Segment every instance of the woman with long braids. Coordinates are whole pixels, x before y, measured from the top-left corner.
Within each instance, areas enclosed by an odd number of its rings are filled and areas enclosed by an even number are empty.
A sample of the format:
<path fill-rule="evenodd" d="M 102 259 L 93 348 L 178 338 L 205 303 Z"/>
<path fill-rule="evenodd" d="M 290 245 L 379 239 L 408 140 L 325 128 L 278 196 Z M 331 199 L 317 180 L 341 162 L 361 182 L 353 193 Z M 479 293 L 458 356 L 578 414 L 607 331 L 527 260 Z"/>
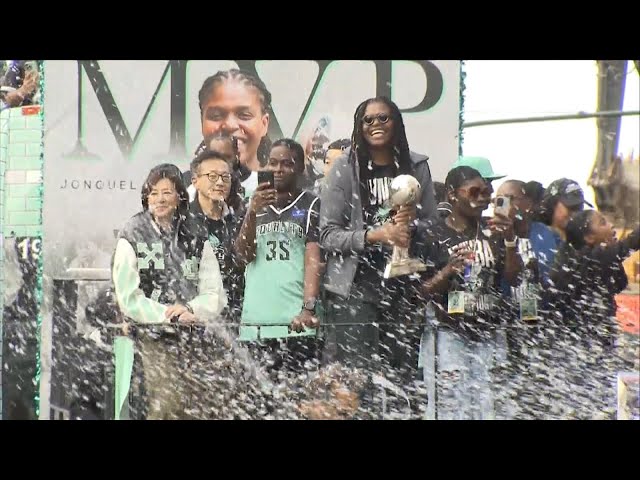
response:
<path fill-rule="evenodd" d="M 321 197 L 320 242 L 327 254 L 327 264 L 324 284 L 327 294 L 327 323 L 337 326 L 327 331 L 326 360 L 343 362 L 351 366 L 372 367 L 371 361 L 380 355 L 385 365 L 392 367 L 395 375 L 401 374 L 403 384 L 412 379 L 417 363 L 414 359 L 418 346 L 418 329 L 404 328 L 402 324 L 415 318 L 417 313 L 409 300 L 409 276 L 383 280 L 385 267 L 391 256 L 393 246 L 408 247 L 417 220 L 430 218 L 436 211 L 428 157 L 411 152 L 408 145 L 402 116 L 397 106 L 387 97 L 375 97 L 362 102 L 356 109 L 350 147 L 336 160 L 327 178 Z M 421 184 L 421 194 L 416 204 L 404 206 L 393 214 L 387 207 L 392 179 L 401 174 L 413 175 Z M 379 328 L 374 322 L 384 322 Z"/>

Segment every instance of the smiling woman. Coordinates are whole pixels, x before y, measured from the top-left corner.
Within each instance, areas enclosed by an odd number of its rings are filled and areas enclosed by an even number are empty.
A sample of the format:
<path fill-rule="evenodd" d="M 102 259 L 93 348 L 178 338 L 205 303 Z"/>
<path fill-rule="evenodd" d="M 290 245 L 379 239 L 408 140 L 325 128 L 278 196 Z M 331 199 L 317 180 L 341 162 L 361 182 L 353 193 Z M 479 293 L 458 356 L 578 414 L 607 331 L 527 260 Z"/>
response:
<path fill-rule="evenodd" d="M 242 182 L 246 196 L 250 197 L 257 186 L 257 169 L 264 163 L 269 152 L 270 143 L 267 134 L 269 123 L 269 112 L 271 108 L 271 94 L 260 79 L 244 71 L 234 69 L 218 72 L 205 80 L 199 93 L 199 101 L 203 139 L 217 132 L 223 132 L 233 136 L 237 141 L 240 164 L 250 173 Z"/>
<path fill-rule="evenodd" d="M 324 286 L 328 292 L 327 323 L 337 324 L 336 328 L 328 330 L 328 350 L 335 359 L 350 366 L 380 368 L 371 362 L 382 355 L 384 365 L 395 370 L 394 374 L 405 386 L 414 385 L 418 335 L 416 327 L 398 329 L 391 324 L 402 318 L 410 321 L 420 311 L 412 305 L 412 285 L 409 276 L 386 280 L 382 277 L 394 246 L 407 247 L 417 219 L 425 220 L 435 213 L 435 200 L 427 157 L 410 151 L 401 114 L 396 104 L 386 97 L 375 97 L 362 102 L 356 109 L 350 147 L 334 162 L 322 191 L 321 206 L 321 244 L 327 252 L 327 266 Z M 421 185 L 421 193 L 416 203 L 401 207 L 393 216 L 387 204 L 390 196 L 390 186 L 393 179 L 402 173 L 414 176 Z M 361 326 L 339 326 L 340 323 L 362 322 Z M 371 322 L 380 322 L 384 326 L 378 327 Z"/>
<path fill-rule="evenodd" d="M 163 164 L 151 169 L 141 191 L 142 211 L 131 218 L 120 232 L 112 262 L 112 277 L 116 300 L 121 313 L 136 326 L 138 347 L 141 354 L 147 400 L 149 408 L 148 419 L 173 419 L 204 418 L 205 402 L 196 402 L 196 398 L 206 398 L 197 389 L 191 370 L 197 368 L 192 348 L 203 348 L 205 324 L 217 320 L 227 303 L 218 262 L 209 239 L 188 213 L 188 195 L 179 170 L 175 165 Z"/>

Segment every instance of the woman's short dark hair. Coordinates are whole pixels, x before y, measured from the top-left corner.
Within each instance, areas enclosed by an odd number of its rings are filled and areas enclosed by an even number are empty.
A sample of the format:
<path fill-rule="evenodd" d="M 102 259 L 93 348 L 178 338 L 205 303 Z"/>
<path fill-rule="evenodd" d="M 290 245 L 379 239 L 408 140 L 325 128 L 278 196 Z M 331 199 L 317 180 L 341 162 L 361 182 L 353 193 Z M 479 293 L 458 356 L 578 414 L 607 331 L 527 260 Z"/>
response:
<path fill-rule="evenodd" d="M 331 150 L 341 150 L 343 151 L 351 146 L 351 141 L 352 140 L 344 138 L 346 139 L 339 139 L 334 141 L 328 145 L 324 155 L 324 160 L 326 164 L 326 159 L 327 153 Z"/>
<path fill-rule="evenodd" d="M 591 230 L 591 221 L 595 210 L 583 210 L 572 216 L 568 222 L 565 230 L 567 243 L 571 245 L 574 249 L 579 250 L 583 248 L 586 244 L 585 237 Z"/>
<path fill-rule="evenodd" d="M 445 182 L 445 188 L 446 192 L 454 191 L 463 186 L 464 183 L 468 181 L 479 177 L 483 178 L 481 174 L 476 170 L 470 167 L 466 166 L 459 166 L 450 170 L 447 175 Z"/>
<path fill-rule="evenodd" d="M 179 198 L 178 211 L 179 215 L 186 216 L 189 208 L 189 196 L 183 181 L 181 172 L 179 168 L 172 164 L 160 164 L 151 169 L 141 189 L 141 199 L 143 208 L 146 212 L 148 209 L 148 198 L 154 186 L 162 179 L 166 178 L 172 182 Z"/>
<path fill-rule="evenodd" d="M 439 203 L 447 201 L 446 194 L 446 188 L 444 183 L 436 181 L 433 182 L 434 195 L 437 203 Z"/>
<path fill-rule="evenodd" d="M 544 196 L 545 190 L 544 186 L 540 182 L 534 181 L 530 181 L 526 183 L 524 188 L 525 196 L 531 200 L 535 204 L 533 205 L 538 205 L 542 200 Z"/>
<path fill-rule="evenodd" d="M 304 149 L 301 144 L 292 139 L 287 138 L 283 138 L 275 141 L 272 145 L 272 149 L 278 146 L 284 146 L 290 149 L 293 153 L 294 159 L 296 163 L 296 171 L 300 174 L 304 172 L 305 164 L 305 156 Z"/>

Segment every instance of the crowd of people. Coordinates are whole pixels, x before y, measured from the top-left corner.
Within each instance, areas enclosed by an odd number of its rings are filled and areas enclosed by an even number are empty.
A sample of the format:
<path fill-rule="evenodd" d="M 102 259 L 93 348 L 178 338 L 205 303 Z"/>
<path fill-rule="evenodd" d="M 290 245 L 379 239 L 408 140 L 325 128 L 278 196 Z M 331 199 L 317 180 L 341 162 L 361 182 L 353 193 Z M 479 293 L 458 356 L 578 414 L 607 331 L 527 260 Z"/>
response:
<path fill-rule="evenodd" d="M 622 240 L 616 240 L 611 222 L 586 202 L 578 182 L 563 177 L 547 185 L 510 179 L 494 191 L 492 182 L 501 178 L 484 157 L 459 157 L 442 183 L 432 181 L 428 157 L 410 150 L 400 109 L 387 97 L 368 98 L 356 108 L 351 138 L 304 145 L 286 137 L 273 141 L 267 136 L 272 97 L 260 78 L 233 68 L 206 78 L 198 95 L 203 138 L 187 173 L 170 164 L 154 165 L 142 185 L 141 210 L 122 227 L 112 260 L 112 285 L 86 313 L 104 331 L 109 324 L 136 342 L 136 365 L 132 373 L 131 400 L 138 406 L 136 418 L 156 419 L 297 418 L 409 418 L 414 419 L 613 418 L 615 414 L 615 373 L 626 366 L 617 346 L 614 297 L 628 285 L 621 261 L 640 246 L 639 228 Z M 392 182 L 401 175 L 412 175 L 421 186 L 415 200 L 394 206 Z M 405 249 L 425 267 L 398 277 L 385 274 L 396 249 Z"/>
<path fill-rule="evenodd" d="M 491 182 L 500 178 L 485 157 L 460 157 L 442 183 L 432 182 L 427 156 L 410 151 L 401 114 L 394 102 L 384 97 L 367 99 L 355 111 L 352 138 L 327 142 L 320 153 L 287 138 L 270 141 L 267 134 L 271 96 L 260 79 L 236 69 L 215 74 L 204 82 L 199 95 L 203 140 L 187 173 L 169 164 L 153 167 L 142 188 L 142 209 L 121 231 L 113 260 L 113 297 L 130 336 L 136 339 L 140 367 L 136 373 L 144 401 L 144 418 L 478 418 L 612 418 L 615 411 L 615 372 L 625 365 L 616 348 L 615 295 L 625 289 L 628 281 L 620 262 L 640 243 L 639 229 L 619 242 L 609 221 L 586 202 L 578 182 L 563 177 L 544 188 L 540 183 L 507 180 L 495 193 Z M 427 269 L 388 279 L 384 272 L 395 248 L 407 248 Z M 392 181 L 400 175 L 411 175 L 421 184 L 416 201 L 400 206 L 390 204 Z M 309 155 L 323 156 L 324 172 L 313 176 Z M 484 216 L 492 204 L 493 216 Z"/>
<path fill-rule="evenodd" d="M 10 108 L 35 104 L 37 103 L 39 76 L 37 65 L 35 62 L 22 60 L 11 60 L 7 61 L 0 61 L 0 111 Z"/>

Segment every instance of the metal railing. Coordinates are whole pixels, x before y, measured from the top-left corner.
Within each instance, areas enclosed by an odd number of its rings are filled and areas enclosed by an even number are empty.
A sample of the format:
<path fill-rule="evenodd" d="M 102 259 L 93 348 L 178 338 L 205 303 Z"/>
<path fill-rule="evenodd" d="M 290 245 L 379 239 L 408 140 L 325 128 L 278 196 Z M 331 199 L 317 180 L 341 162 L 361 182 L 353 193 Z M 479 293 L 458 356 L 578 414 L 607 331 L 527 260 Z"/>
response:
<path fill-rule="evenodd" d="M 602 111 L 598 112 L 579 112 L 575 114 L 571 114 L 553 115 L 512 118 L 464 122 L 462 126 L 463 129 L 472 127 L 498 125 L 505 124 L 528 123 L 551 121 L 568 120 L 595 118 L 603 118 L 629 116 L 640 116 L 640 111 Z"/>

